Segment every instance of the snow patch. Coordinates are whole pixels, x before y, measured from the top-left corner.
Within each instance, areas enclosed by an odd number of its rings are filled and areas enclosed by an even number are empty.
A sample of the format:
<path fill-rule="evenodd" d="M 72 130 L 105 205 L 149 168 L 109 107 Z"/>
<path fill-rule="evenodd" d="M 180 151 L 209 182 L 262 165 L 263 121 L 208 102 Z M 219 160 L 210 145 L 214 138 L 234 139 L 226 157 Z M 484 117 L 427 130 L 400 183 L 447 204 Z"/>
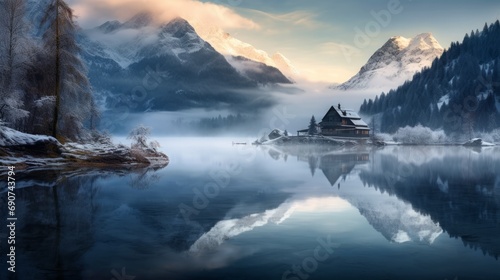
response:
<path fill-rule="evenodd" d="M 24 133 L 4 126 L 0 125 L 0 146 L 8 147 L 8 146 L 31 145 L 35 144 L 37 142 L 42 141 L 58 143 L 60 145 L 54 137 L 42 135 L 36 135 Z"/>
<path fill-rule="evenodd" d="M 439 100 L 437 104 L 438 107 L 441 111 L 441 107 L 444 105 L 442 104 L 447 105 L 448 105 L 450 101 L 450 99 L 449 94 L 445 94 L 447 95 L 442 96 Z"/>
<path fill-rule="evenodd" d="M 411 241 L 411 239 L 407 232 L 400 230 L 393 236 L 392 241 L 393 241 L 397 243 L 403 243 Z"/>

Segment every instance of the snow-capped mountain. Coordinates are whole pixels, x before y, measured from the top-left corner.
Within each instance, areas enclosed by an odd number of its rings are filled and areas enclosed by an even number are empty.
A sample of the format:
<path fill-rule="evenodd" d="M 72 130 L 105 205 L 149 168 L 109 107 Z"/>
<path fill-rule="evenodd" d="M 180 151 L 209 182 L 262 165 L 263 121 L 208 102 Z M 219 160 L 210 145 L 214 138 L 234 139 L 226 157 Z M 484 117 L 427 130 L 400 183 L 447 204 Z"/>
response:
<path fill-rule="evenodd" d="M 190 59 L 191 54 L 205 50 L 213 51 L 213 49 L 202 39 L 198 36 L 192 26 L 185 20 L 181 18 L 176 18 L 171 21 L 161 26 L 160 27 L 157 33 L 157 37 L 137 53 L 140 58 L 154 56 L 160 54 L 168 54 L 176 57 L 181 61 L 186 61 Z"/>
<path fill-rule="evenodd" d="M 437 59 L 430 66 L 415 74 L 409 82 L 363 103 L 360 107 L 360 113 L 368 117 L 376 115 L 380 120 L 380 132 L 387 133 L 394 133 L 399 129 L 407 126 L 414 127 L 419 124 L 434 130 L 443 129 L 447 135 L 452 135 L 459 141 L 466 141 L 471 139 L 471 133 L 492 132 L 500 127 L 500 88 L 495 81 L 499 81 L 500 66 L 500 20 L 489 25 L 485 25 L 482 31 L 477 31 L 466 34 L 461 42 L 455 42 Z M 464 104 L 472 97 L 476 101 L 474 108 L 481 108 L 476 110 L 464 110 L 474 116 L 465 116 L 463 112 L 456 112 L 456 104 Z M 429 45 L 428 40 L 415 41 L 415 45 Z M 455 114 L 457 121 L 449 121 L 448 116 L 451 111 Z"/>
<path fill-rule="evenodd" d="M 295 67 L 290 60 L 280 53 L 276 53 L 271 56 L 266 52 L 258 49 L 253 46 L 234 37 L 220 28 L 211 26 L 207 26 L 204 24 L 195 23 L 194 26 L 199 35 L 214 47 L 219 52 L 227 56 L 243 57 L 254 61 L 259 62 L 278 69 L 288 78 L 291 80 L 295 80 L 300 77 L 300 72 Z M 232 63 L 239 63 L 233 60 Z M 238 64 L 233 66 L 238 67 Z"/>
<path fill-rule="evenodd" d="M 79 42 L 82 48 L 82 55 L 89 67 L 89 76 L 93 87 L 99 91 L 113 92 L 116 98 L 107 98 L 108 101 L 125 102 L 122 98 L 134 98 L 130 93 L 134 88 L 147 82 L 147 98 L 140 104 L 134 104 L 134 110 L 175 110 L 191 108 L 211 108 L 218 105 L 234 108 L 251 104 L 250 95 L 246 96 L 241 89 L 255 89 L 260 84 L 291 83 L 278 69 L 254 61 L 233 57 L 229 58 L 219 53 L 208 43 L 200 37 L 190 23 L 181 18 L 175 18 L 163 24 L 159 23 L 152 14 L 142 12 L 125 22 L 109 21 L 97 27 L 84 31 L 79 37 Z M 266 96 L 261 101 L 271 104 Z M 230 65 L 229 60 L 236 66 Z"/>
<path fill-rule="evenodd" d="M 366 64 L 362 67 L 358 73 L 346 82 L 338 86 L 332 86 L 332 88 L 343 90 L 362 89 L 373 89 L 385 91 L 395 88 L 403 84 L 407 80 L 411 80 L 414 74 L 425 67 L 429 67 L 434 59 L 440 57 L 444 50 L 431 33 L 423 33 L 409 39 L 399 36 L 392 37 L 379 49 L 372 55 Z"/>
<path fill-rule="evenodd" d="M 358 209 L 360 213 L 365 217 L 372 227 L 383 235 L 387 240 L 398 243 L 402 243 L 410 241 L 422 243 L 432 244 L 443 232 L 440 226 L 429 217 L 418 212 L 409 204 L 402 201 L 396 197 L 385 193 L 379 193 L 378 190 L 363 188 L 363 192 L 358 193 L 354 190 L 340 190 L 340 197 L 347 200 L 352 205 Z"/>
<path fill-rule="evenodd" d="M 195 253 L 200 253 L 213 250 L 222 244 L 227 240 L 237 236 L 243 233 L 251 231 L 258 227 L 264 226 L 271 223 L 279 224 L 286 220 L 293 213 L 295 204 L 291 202 L 285 202 L 278 207 L 279 208 L 269 209 L 260 213 L 254 213 L 238 219 L 221 220 L 208 231 L 203 234 L 200 238 L 196 240 L 190 248 L 188 252 Z"/>
<path fill-rule="evenodd" d="M 136 15 L 124 23 L 115 20 L 106 22 L 103 24 L 86 32 L 89 38 L 93 39 L 103 45 L 105 53 L 124 68 L 147 57 L 165 54 L 172 55 L 183 61 L 187 61 L 191 55 L 196 53 L 205 48 L 212 49 L 212 46 L 200 37 L 194 28 L 185 20 L 181 18 L 176 18 L 165 24 L 157 24 L 153 14 L 149 12 L 141 12 Z M 274 63 L 270 63 L 261 57 L 257 57 L 253 60 L 245 56 L 248 60 L 244 60 L 230 56 L 226 56 L 229 63 L 237 70 L 245 69 L 239 73 L 248 78 L 253 79 L 260 83 L 289 83 L 290 81 L 285 78 L 279 70 L 275 69 Z M 280 65 L 285 65 L 288 60 L 280 57 Z M 248 66 L 252 63 L 252 67 Z"/>

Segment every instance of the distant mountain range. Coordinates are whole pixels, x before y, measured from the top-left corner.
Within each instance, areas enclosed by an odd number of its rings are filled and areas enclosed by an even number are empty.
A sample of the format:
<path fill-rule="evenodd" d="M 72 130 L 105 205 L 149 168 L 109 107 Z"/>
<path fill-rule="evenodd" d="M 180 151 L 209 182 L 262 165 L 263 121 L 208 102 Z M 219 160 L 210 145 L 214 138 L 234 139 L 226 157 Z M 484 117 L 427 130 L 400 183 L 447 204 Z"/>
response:
<path fill-rule="evenodd" d="M 348 90 L 371 89 L 383 91 L 387 91 L 401 85 L 406 81 L 411 79 L 415 73 L 431 65 L 433 60 L 441 56 L 444 50 L 435 38 L 429 33 L 422 33 L 410 39 L 399 36 L 392 37 L 380 48 L 375 52 L 357 74 L 347 81 L 339 85 L 332 86 L 331 88 L 343 90 Z"/>
<path fill-rule="evenodd" d="M 125 22 L 109 21 L 97 27 L 82 32 L 79 37 L 79 42 L 82 47 L 82 55 L 89 67 L 89 76 L 94 89 L 105 94 L 107 107 L 114 107 L 126 104 L 135 111 L 156 110 L 167 110 L 172 111 L 193 108 L 206 108 L 251 110 L 271 106 L 274 101 L 266 93 L 257 90 L 259 85 L 270 84 L 286 84 L 292 82 L 275 67 L 240 56 L 224 56 L 199 36 L 193 27 L 185 19 L 177 18 L 163 24 L 157 24 L 152 13 L 141 12 Z M 140 101 L 135 95 L 141 95 Z"/>
<path fill-rule="evenodd" d="M 415 74 L 411 80 L 386 94 L 382 93 L 373 100 L 365 100 L 360 109 L 360 113 L 368 116 L 373 115 L 380 119 L 381 131 L 391 133 L 402 127 L 420 124 L 435 129 L 443 129 L 448 133 L 466 135 L 470 138 L 476 132 L 487 132 L 500 128 L 500 24 L 498 20 L 490 25 L 485 25 L 482 31 L 477 30 L 465 35 L 462 43 L 454 43 L 437 59 L 432 62 L 431 66 Z"/>

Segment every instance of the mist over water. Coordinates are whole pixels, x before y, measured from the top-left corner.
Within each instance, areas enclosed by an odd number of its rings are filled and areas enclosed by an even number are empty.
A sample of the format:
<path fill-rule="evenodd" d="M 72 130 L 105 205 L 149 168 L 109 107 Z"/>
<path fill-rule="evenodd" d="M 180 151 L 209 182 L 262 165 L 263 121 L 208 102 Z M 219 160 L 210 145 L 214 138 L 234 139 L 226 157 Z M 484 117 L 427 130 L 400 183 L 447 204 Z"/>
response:
<path fill-rule="evenodd" d="M 254 95 L 265 95 L 269 100 L 273 100 L 273 104 L 268 107 L 254 107 L 247 105 L 245 110 L 229 107 L 222 109 L 214 108 L 203 108 L 175 111 L 148 112 L 138 113 L 127 111 L 108 110 L 104 115 L 104 123 L 103 128 L 108 130 L 114 134 L 123 135 L 139 124 L 143 124 L 152 128 L 153 133 L 160 135 L 193 136 L 229 136 L 233 135 L 257 138 L 263 130 L 270 131 L 275 128 L 288 130 L 293 136 L 297 130 L 306 128 L 312 115 L 319 121 L 331 106 L 337 106 L 341 104 L 343 108 L 348 108 L 357 112 L 364 99 L 369 99 L 380 93 L 367 90 L 353 91 L 342 91 L 329 88 L 329 84 L 301 82 L 299 84 L 287 85 L 276 87 L 260 87 Z M 225 117 L 240 114 L 249 119 L 246 123 L 223 129 L 219 131 L 215 130 L 210 132 L 198 130 L 192 124 L 207 118 Z"/>
<path fill-rule="evenodd" d="M 30 183 L 17 190 L 19 207 L 19 271 L 19 279 L 53 279 L 58 276 L 74 279 L 112 279 L 114 271 L 142 279 L 220 279 L 224 277 L 247 279 L 280 279 L 296 265 L 312 279 L 498 279 L 500 193 L 500 160 L 498 148 L 472 149 L 461 147 L 386 147 L 381 149 L 369 147 L 338 148 L 329 146 L 270 147 L 232 144 L 248 139 L 236 137 L 157 137 L 162 151 L 169 155 L 170 165 L 160 170 L 113 171 L 89 170 L 78 175 L 55 170 L 29 174 Z M 327 258 L 321 261 L 314 258 L 317 246 Z M 118 143 L 129 144 L 125 138 L 115 138 Z M 291 280 L 298 274 L 287 274 Z"/>

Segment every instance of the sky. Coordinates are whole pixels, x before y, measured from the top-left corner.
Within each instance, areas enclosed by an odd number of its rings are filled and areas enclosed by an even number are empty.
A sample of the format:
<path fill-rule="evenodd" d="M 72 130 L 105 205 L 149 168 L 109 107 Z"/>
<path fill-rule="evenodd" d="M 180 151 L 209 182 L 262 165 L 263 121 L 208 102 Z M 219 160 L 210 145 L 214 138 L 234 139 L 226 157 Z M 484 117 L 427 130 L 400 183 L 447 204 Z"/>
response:
<path fill-rule="evenodd" d="M 196 20 L 220 27 L 235 37 L 271 54 L 278 52 L 283 53 L 309 80 L 327 83 L 342 83 L 358 72 L 372 54 L 392 36 L 401 36 L 409 38 L 421 33 L 431 32 L 445 49 L 454 41 L 461 41 L 466 33 L 477 29 L 481 30 L 485 23 L 491 23 L 500 18 L 500 1 L 495 0 L 342 0 L 162 0 L 67 0 L 74 10 L 80 25 L 85 28 L 91 28 L 113 19 L 125 20 L 147 7 L 159 13 L 166 19 L 179 15 L 189 21 Z"/>

